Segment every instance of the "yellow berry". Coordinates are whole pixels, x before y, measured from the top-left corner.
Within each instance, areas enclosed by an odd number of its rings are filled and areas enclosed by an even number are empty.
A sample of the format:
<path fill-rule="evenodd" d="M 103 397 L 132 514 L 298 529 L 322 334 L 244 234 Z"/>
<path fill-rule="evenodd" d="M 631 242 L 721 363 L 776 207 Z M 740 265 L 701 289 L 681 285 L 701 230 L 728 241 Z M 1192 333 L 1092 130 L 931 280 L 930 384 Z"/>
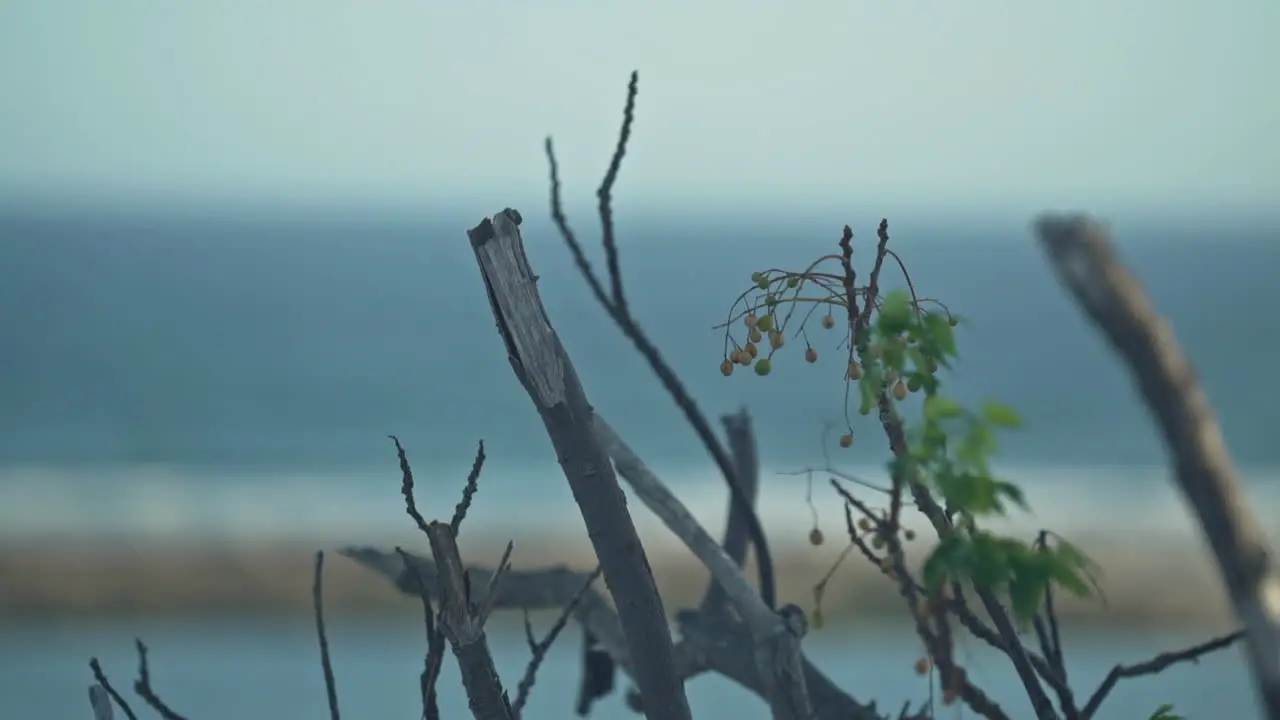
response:
<path fill-rule="evenodd" d="M 750 342 L 757 343 L 761 342 L 763 336 L 760 330 L 756 327 L 752 327 L 748 334 L 748 338 Z"/>
<path fill-rule="evenodd" d="M 730 376 L 733 372 L 734 366 L 732 362 L 728 360 L 726 360 L 721 364 L 720 369 L 722 375 L 726 376 Z"/>
<path fill-rule="evenodd" d="M 746 327 L 751 328 L 757 327 L 758 320 L 757 316 L 753 313 L 748 313 L 744 318 L 744 323 Z"/>
<path fill-rule="evenodd" d="M 871 545 L 873 549 L 883 549 L 886 543 L 883 537 L 877 536 L 872 539 Z"/>
<path fill-rule="evenodd" d="M 922 676 L 928 673 L 932 667 L 932 661 L 927 657 L 922 657 L 916 661 L 914 667 L 916 674 Z"/>
<path fill-rule="evenodd" d="M 893 386 L 892 392 L 895 399 L 902 401 L 908 395 L 908 389 L 905 383 L 900 380 L 898 380 Z"/>
<path fill-rule="evenodd" d="M 752 360 L 751 354 L 743 349 L 737 349 L 733 355 L 733 359 L 739 364 L 745 366 L 750 364 Z"/>
<path fill-rule="evenodd" d="M 821 326 L 825 329 L 830 329 L 834 327 L 835 323 L 834 318 L 829 315 L 827 316 L 823 316 L 821 320 Z"/>
<path fill-rule="evenodd" d="M 824 540 L 824 535 L 820 529 L 815 527 L 809 532 L 809 542 L 815 546 L 819 546 L 823 544 Z"/>
<path fill-rule="evenodd" d="M 815 363 L 818 358 L 818 354 L 815 348 L 810 347 L 806 349 L 805 356 L 805 360 L 810 363 Z"/>
<path fill-rule="evenodd" d="M 776 330 L 769 333 L 769 339 L 770 345 L 774 350 L 781 348 L 785 343 L 785 338 L 782 332 Z"/>
<path fill-rule="evenodd" d="M 853 434 L 847 433 L 840 437 L 839 442 L 840 447 L 844 448 L 848 448 L 852 446 L 854 439 Z"/>
<path fill-rule="evenodd" d="M 867 517 L 863 517 L 859 519 L 858 524 L 859 529 L 864 532 L 867 532 L 873 529 L 873 524 L 871 520 Z"/>
<path fill-rule="evenodd" d="M 848 368 L 848 377 L 853 380 L 857 380 L 861 378 L 863 374 L 863 370 L 859 363 L 855 362 L 850 362 Z"/>
<path fill-rule="evenodd" d="M 757 357 L 758 353 L 758 349 L 754 343 L 749 342 L 744 345 L 745 352 L 749 354 L 751 358 Z"/>
<path fill-rule="evenodd" d="M 755 327 L 764 332 L 769 332 L 773 327 L 774 323 L 774 319 L 772 315 L 765 315 L 757 320 Z"/>
<path fill-rule="evenodd" d="M 755 362 L 755 371 L 757 375 L 764 376 L 770 373 L 771 369 L 771 359 L 767 358 L 761 358 Z"/>

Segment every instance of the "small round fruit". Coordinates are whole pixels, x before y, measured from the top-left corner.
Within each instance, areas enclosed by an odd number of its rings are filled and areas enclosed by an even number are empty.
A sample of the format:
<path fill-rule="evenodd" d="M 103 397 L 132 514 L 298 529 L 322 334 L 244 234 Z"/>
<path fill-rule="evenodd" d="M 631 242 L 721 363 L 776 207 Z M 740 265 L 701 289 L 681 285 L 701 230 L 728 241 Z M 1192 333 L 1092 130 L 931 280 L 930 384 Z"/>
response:
<path fill-rule="evenodd" d="M 908 393 L 908 389 L 906 384 L 899 380 L 894 385 L 892 391 L 894 398 L 901 401 L 905 399 Z"/>
<path fill-rule="evenodd" d="M 883 376 L 883 380 L 886 385 L 890 385 L 895 382 L 898 378 L 898 374 L 896 370 L 892 369 L 887 369 Z"/>
<path fill-rule="evenodd" d="M 815 526 L 810 532 L 808 538 L 810 543 L 815 546 L 819 546 L 823 544 L 824 540 L 824 535 L 820 529 Z"/>
<path fill-rule="evenodd" d="M 774 350 L 781 348 L 785 343 L 785 338 L 782 332 L 776 330 L 769 333 L 769 339 L 770 345 Z"/>
<path fill-rule="evenodd" d="M 922 382 L 918 375 L 913 375 L 908 380 L 907 387 L 910 392 L 918 392 L 922 386 Z"/>
<path fill-rule="evenodd" d="M 790 288 L 796 288 L 799 283 L 799 278 L 795 276 L 792 276 L 787 278 L 787 286 Z"/>
<path fill-rule="evenodd" d="M 903 534 L 905 540 L 910 541 L 914 540 L 916 538 L 916 534 L 914 530 L 908 529 L 904 529 Z"/>
<path fill-rule="evenodd" d="M 758 354 L 758 348 L 753 342 L 749 342 L 744 345 L 744 350 L 754 359 Z"/>
<path fill-rule="evenodd" d="M 720 370 L 723 376 L 728 376 L 732 375 L 734 369 L 734 365 L 730 360 L 726 360 L 720 365 Z"/>
<path fill-rule="evenodd" d="M 769 278 L 762 275 L 756 279 L 756 286 L 763 290 L 768 289 L 770 282 Z"/>
<path fill-rule="evenodd" d="M 761 358 L 755 362 L 755 371 L 757 375 L 762 376 L 768 375 L 771 371 L 771 366 L 772 364 L 770 359 L 766 357 L 767 358 Z"/>
<path fill-rule="evenodd" d="M 894 565 L 893 559 L 889 557 L 884 557 L 880 562 L 880 568 L 885 574 L 892 572 Z"/>
<path fill-rule="evenodd" d="M 835 321 L 833 317 L 829 315 L 822 317 L 821 321 L 821 326 L 825 329 L 831 329 L 835 326 Z"/>
<path fill-rule="evenodd" d="M 738 349 L 733 354 L 734 361 L 741 365 L 745 366 L 751 363 L 752 359 L 751 355 L 745 349 Z"/>
<path fill-rule="evenodd" d="M 805 360 L 809 363 L 815 363 L 818 358 L 818 354 L 815 348 L 810 347 L 805 350 Z"/>
<path fill-rule="evenodd" d="M 886 543 L 883 537 L 877 536 L 872 539 L 871 545 L 873 549 L 883 549 Z"/>
<path fill-rule="evenodd" d="M 851 447 L 854 442 L 854 438 L 852 434 L 846 433 L 840 437 L 839 444 L 841 448 L 847 448 Z"/>
<path fill-rule="evenodd" d="M 779 301 L 778 300 L 777 296 L 771 293 L 765 296 L 765 305 L 771 308 L 777 305 Z"/>
<path fill-rule="evenodd" d="M 744 325 L 748 328 L 753 328 L 757 325 L 759 318 L 753 313 L 748 313 L 744 318 Z"/>
<path fill-rule="evenodd" d="M 755 326 L 760 332 L 768 332 L 772 330 L 774 326 L 774 319 L 772 315 L 766 315 L 759 318 Z"/>
<path fill-rule="evenodd" d="M 757 343 L 761 342 L 763 338 L 763 335 L 758 327 L 752 327 L 748 334 L 748 338 L 750 342 Z"/>
<path fill-rule="evenodd" d="M 952 328 L 957 327 L 959 323 L 959 319 L 955 317 L 949 317 L 948 323 Z"/>
<path fill-rule="evenodd" d="M 856 362 L 850 362 L 848 368 L 848 375 L 850 379 L 857 380 L 863 376 L 863 370 L 860 364 Z"/>
<path fill-rule="evenodd" d="M 929 657 L 923 657 L 918 659 L 914 665 L 914 669 L 917 675 L 924 676 L 932 669 L 932 663 Z"/>
<path fill-rule="evenodd" d="M 861 531 L 866 532 L 870 532 L 873 528 L 873 524 L 869 517 L 861 517 L 858 522 L 858 527 Z"/>

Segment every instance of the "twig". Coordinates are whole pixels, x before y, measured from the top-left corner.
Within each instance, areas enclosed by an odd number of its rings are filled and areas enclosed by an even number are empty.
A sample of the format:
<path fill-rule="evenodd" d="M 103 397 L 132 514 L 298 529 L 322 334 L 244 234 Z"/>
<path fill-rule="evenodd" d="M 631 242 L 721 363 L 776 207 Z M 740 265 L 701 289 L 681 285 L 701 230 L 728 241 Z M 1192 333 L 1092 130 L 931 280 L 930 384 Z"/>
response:
<path fill-rule="evenodd" d="M 551 215 L 576 264 L 593 295 L 645 360 L 680 409 L 715 462 L 729 488 L 731 499 L 747 520 L 752 541 L 755 545 L 760 584 L 760 593 L 771 610 L 777 605 L 773 563 L 766 536 L 753 505 L 741 488 L 731 458 L 689 392 L 632 315 L 626 303 L 612 300 L 593 270 L 564 213 L 560 193 L 560 181 L 552 140 L 548 137 L 545 143 L 550 175 Z M 612 188 L 629 139 L 639 74 L 633 72 L 623 122 L 608 175 L 598 191 L 607 263 L 615 297 L 622 298 L 621 277 L 612 222 Z"/>
<path fill-rule="evenodd" d="M 427 522 L 418 509 L 414 495 L 414 478 L 411 466 L 408 460 L 407 455 L 397 436 L 389 434 L 395 445 L 402 475 L 402 487 L 401 491 L 405 501 L 407 514 L 413 519 L 420 530 L 425 533 L 427 529 Z"/>
<path fill-rule="evenodd" d="M 1119 680 L 1155 674 L 1159 673 L 1176 663 L 1189 662 L 1196 663 L 1202 656 L 1228 647 L 1245 637 L 1245 631 L 1237 631 L 1179 651 L 1162 653 L 1144 662 L 1131 665 L 1116 665 L 1108 674 L 1086 704 L 1081 714 L 1086 720 L 1092 718 Z"/>
<path fill-rule="evenodd" d="M 534 639 L 527 609 L 524 614 L 524 624 L 527 642 L 531 652 L 531 657 L 523 676 L 517 687 L 517 696 L 512 708 L 515 715 L 520 716 L 535 682 L 537 673 L 547 653 L 565 627 L 569 619 L 591 585 L 601 575 L 601 569 L 598 565 L 581 589 L 566 605 L 544 638 L 540 642 Z"/>
<path fill-rule="evenodd" d="M 438 677 L 443 664 L 444 650 L 444 639 L 435 622 L 435 613 L 431 605 L 430 594 L 426 580 L 419 564 L 413 562 L 411 555 L 398 546 L 394 550 L 401 558 L 405 572 L 416 582 L 419 596 L 423 607 L 423 616 L 428 650 L 424 658 L 424 666 L 420 678 L 420 692 L 422 699 L 424 720 L 441 720 L 438 706 L 437 687 Z"/>
<path fill-rule="evenodd" d="M 97 658 L 91 658 L 89 663 L 95 680 L 98 686 L 104 689 L 129 720 L 138 720 L 136 715 L 128 703 L 113 686 L 105 675 Z M 91 689 L 91 702 L 93 701 Z"/>
<path fill-rule="evenodd" d="M 163 702 L 154 691 L 151 685 L 148 660 L 148 650 L 146 646 L 141 640 L 137 638 L 135 645 L 139 663 L 138 676 L 134 684 L 135 693 L 140 697 L 165 720 L 186 720 L 183 716 L 174 711 Z"/>
<path fill-rule="evenodd" d="M 334 675 L 331 663 L 328 642 L 323 613 L 323 577 L 324 551 L 318 551 L 315 555 L 312 595 L 315 621 L 328 706 L 331 720 L 339 720 L 340 716 Z"/>
<path fill-rule="evenodd" d="M 455 537 L 459 534 L 461 524 L 469 509 L 478 486 L 478 481 L 486 458 L 483 440 L 481 440 L 464 488 L 462 498 L 456 507 L 454 514 L 450 522 L 450 527 Z"/>

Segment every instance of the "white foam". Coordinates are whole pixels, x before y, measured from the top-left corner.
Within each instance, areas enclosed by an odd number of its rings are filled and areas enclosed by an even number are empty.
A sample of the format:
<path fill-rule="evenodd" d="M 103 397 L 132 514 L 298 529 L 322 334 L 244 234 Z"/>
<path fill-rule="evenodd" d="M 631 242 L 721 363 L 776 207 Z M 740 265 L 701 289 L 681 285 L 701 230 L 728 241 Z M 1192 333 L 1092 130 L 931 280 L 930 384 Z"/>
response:
<path fill-rule="evenodd" d="M 8 470 L 0 474 L 0 543 L 48 537 L 70 540 L 188 538 L 208 541 L 301 540 L 332 542 L 379 542 L 414 531 L 412 522 L 406 517 L 397 479 L 383 468 L 375 472 L 238 474 L 224 479 L 172 468 L 150 466 L 80 472 L 43 469 Z M 1164 469 L 1029 467 L 999 467 L 1001 475 L 1022 484 L 1033 513 L 1015 511 L 1002 523 L 1012 531 L 1030 534 L 1047 525 L 1062 533 L 1113 532 L 1158 535 L 1195 533 L 1195 522 Z M 483 480 L 468 522 L 477 533 L 515 535 L 533 532 L 560 532 L 569 540 L 584 536 L 582 521 L 558 466 L 514 476 L 509 471 Z M 814 512 L 806 501 L 807 478 L 773 471 L 763 473 L 759 512 L 769 534 L 780 542 L 803 539 L 811 525 Z M 710 470 L 655 467 L 654 471 L 670 485 L 694 515 L 716 536 L 721 532 L 729 503 L 722 481 Z M 1280 470 L 1245 471 L 1250 508 L 1269 531 L 1280 529 Z M 843 509 L 824 474 L 814 474 L 812 488 L 818 522 L 829 534 L 843 527 Z M 424 514 L 431 517 L 451 515 L 460 488 L 425 487 L 420 481 L 418 498 Z M 674 545 L 675 540 L 637 499 L 631 498 L 632 514 L 646 541 Z M 855 468 L 848 471 L 868 481 L 884 483 L 883 468 Z M 883 505 L 882 495 L 850 485 L 849 490 L 870 503 Z M 910 512 L 903 517 L 907 525 L 923 529 L 921 519 Z"/>

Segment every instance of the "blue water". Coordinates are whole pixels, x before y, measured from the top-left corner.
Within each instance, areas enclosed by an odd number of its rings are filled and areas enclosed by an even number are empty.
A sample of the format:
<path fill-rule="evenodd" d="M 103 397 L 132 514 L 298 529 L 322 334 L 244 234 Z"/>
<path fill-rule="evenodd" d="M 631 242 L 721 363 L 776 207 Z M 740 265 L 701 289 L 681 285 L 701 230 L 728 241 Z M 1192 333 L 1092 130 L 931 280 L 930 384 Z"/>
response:
<path fill-rule="evenodd" d="M 0 697 L 8 717 L 71 720 L 90 716 L 85 689 L 91 681 L 87 658 L 97 655 L 115 685 L 144 717 L 148 716 L 130 690 L 136 667 L 132 638 L 139 635 L 149 644 L 153 686 L 170 705 L 192 718 L 328 717 L 313 625 L 304 620 L 283 621 L 219 619 L 196 624 L 139 620 L 103 625 L 52 624 L 0 627 Z M 422 629 L 411 620 L 370 622 L 330 618 L 330 648 L 343 717 L 418 717 L 421 708 L 416 693 L 423 652 Z M 916 704 L 928 698 L 928 682 L 912 672 L 920 645 L 906 626 L 856 626 L 817 632 L 804 641 L 809 656 L 836 683 L 862 700 L 875 699 L 883 711 L 895 712 L 907 699 Z M 1175 665 L 1159 675 L 1121 681 L 1096 717 L 1100 720 L 1143 720 L 1161 703 L 1173 703 L 1187 718 L 1248 720 L 1259 716 L 1241 650 L 1232 648 L 1191 664 Z M 1068 665 L 1076 695 L 1084 701 L 1114 664 L 1136 662 L 1207 639 L 1191 633 L 1116 633 L 1067 635 Z M 526 707 L 530 719 L 570 717 L 580 676 L 577 627 L 569 626 L 548 655 Z M 1015 718 L 1033 715 L 1009 662 L 972 639 L 964 639 L 955 656 L 971 677 Z M 768 708 L 759 700 L 723 677 L 699 676 L 686 688 L 696 717 L 768 718 Z M 498 671 L 512 694 L 529 656 L 523 637 L 510 615 L 498 615 L 489 634 Z M 442 677 L 440 701 L 443 718 L 469 716 L 453 659 L 448 657 Z M 638 717 L 626 710 L 621 698 L 628 684 L 620 677 L 617 691 L 592 711 L 596 720 L 621 720 Z M 539 632 L 544 632 L 551 619 L 534 620 Z"/>
<path fill-rule="evenodd" d="M 34 211 L 9 209 L 0 215 L 0 506 L 9 533 L 108 525 L 193 529 L 201 522 L 232 532 L 346 521 L 354 532 L 397 510 L 391 432 L 402 437 L 421 474 L 447 486 L 450 501 L 480 437 L 492 458 L 483 486 L 490 504 L 564 503 L 568 497 L 538 417 L 508 366 L 464 232 L 481 212 L 458 208 L 421 213 Z M 1029 486 L 1075 502 L 1078 512 L 1156 493 L 1180 512 L 1167 487 L 1161 444 L 1122 367 L 1056 283 L 1021 217 L 949 220 L 936 212 L 890 219 L 893 241 L 921 294 L 939 298 L 970 321 L 960 331 L 962 361 L 948 382 L 962 401 L 998 398 L 1022 410 L 1030 427 L 1006 439 L 1002 458 Z M 842 419 L 841 363 L 803 364 L 796 341 L 770 378 L 718 375 L 724 336 L 716 329 L 754 269 L 800 266 L 833 248 L 843 222 L 855 224 L 859 257 L 869 259 L 878 218 L 816 212 L 806 220 L 622 215 L 623 264 L 634 310 L 709 415 L 746 405 L 755 413 L 764 463 L 773 470 L 822 464 L 822 424 Z M 1275 355 L 1280 348 L 1280 236 L 1275 225 L 1118 221 L 1121 250 L 1172 322 L 1218 409 L 1231 449 L 1250 482 L 1273 510 L 1280 455 Z M 590 297 L 540 208 L 526 208 L 526 240 L 547 308 L 595 405 L 649 462 L 682 490 L 719 507 L 710 464 L 669 398 Z M 873 474 L 886 457 L 873 424 L 855 416 L 860 442 L 839 461 Z M 811 339 L 827 358 L 836 358 L 838 337 L 815 331 Z M 584 213 L 578 228 L 598 260 L 597 228 Z M 310 494 L 284 518 L 277 504 Z"/>

